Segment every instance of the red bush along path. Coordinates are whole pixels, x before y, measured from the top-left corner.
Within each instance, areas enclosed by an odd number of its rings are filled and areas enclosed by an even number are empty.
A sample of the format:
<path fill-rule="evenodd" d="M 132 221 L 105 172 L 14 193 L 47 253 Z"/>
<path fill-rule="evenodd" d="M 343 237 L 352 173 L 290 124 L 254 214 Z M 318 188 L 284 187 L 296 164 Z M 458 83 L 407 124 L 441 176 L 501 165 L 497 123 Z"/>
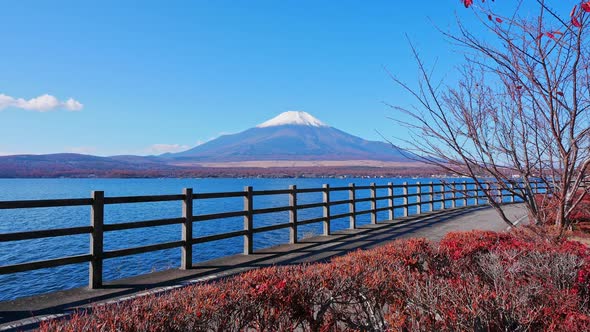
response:
<path fill-rule="evenodd" d="M 481 231 L 450 233 L 437 246 L 423 239 L 400 240 L 376 249 L 355 252 L 326 263 L 266 268 L 252 271 L 221 281 L 190 286 L 157 296 L 153 295 L 114 305 L 96 307 L 91 314 L 77 313 L 68 319 L 44 322 L 40 331 L 238 331 L 245 330 L 270 331 L 346 331 L 355 330 L 378 331 L 389 330 L 398 331 L 471 331 L 475 330 L 496 331 L 519 330 L 570 331 L 590 330 L 590 251 L 582 244 L 562 240 L 546 235 L 538 229 L 520 229 L 509 233 Z"/>
<path fill-rule="evenodd" d="M 574 200 L 580 200 L 578 204 L 573 209 L 569 216 L 571 224 L 590 223 L 590 193 L 583 190 L 578 190 L 574 196 Z M 556 211 L 559 206 L 558 198 L 550 195 L 536 194 L 534 198 L 545 224 L 552 225 L 556 219 Z"/>

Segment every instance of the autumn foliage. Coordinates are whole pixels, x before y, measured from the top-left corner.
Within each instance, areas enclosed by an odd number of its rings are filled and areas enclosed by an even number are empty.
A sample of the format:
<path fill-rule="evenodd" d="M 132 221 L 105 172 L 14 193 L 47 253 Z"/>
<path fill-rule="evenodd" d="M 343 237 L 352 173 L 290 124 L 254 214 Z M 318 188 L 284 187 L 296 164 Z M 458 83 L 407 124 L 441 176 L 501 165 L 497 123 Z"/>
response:
<path fill-rule="evenodd" d="M 437 246 L 423 239 L 400 240 L 376 249 L 355 252 L 335 259 L 328 263 L 265 268 L 252 271 L 221 281 L 190 286 L 157 296 L 148 296 L 115 305 L 97 307 L 92 314 L 77 313 L 67 320 L 44 322 L 40 331 L 239 331 L 243 330 L 276 331 L 348 331 L 353 330 L 376 331 L 388 330 L 397 331 L 517 331 L 522 330 L 577 331 L 590 330 L 590 251 L 580 243 L 557 240 L 540 232 L 521 229 L 511 233 L 499 233 L 480 231 L 448 234 Z"/>
<path fill-rule="evenodd" d="M 560 205 L 558 198 L 551 195 L 537 194 L 534 198 L 538 207 L 542 219 L 546 225 L 551 225 L 555 223 L 556 217 L 556 212 Z M 575 195 L 575 199 L 580 201 L 569 215 L 570 224 L 590 223 L 590 193 L 580 189 Z"/>
<path fill-rule="evenodd" d="M 571 23 L 574 27 L 581 28 L 582 26 L 582 22 L 584 13 L 590 13 L 590 1 L 582 1 L 579 6 L 575 5 L 572 9 L 570 13 L 570 17 Z M 466 8 L 470 8 L 473 4 L 473 0 L 461 0 L 465 7 Z M 555 32 L 547 32 L 543 34 L 550 38 L 555 39 Z M 501 23 L 504 21 L 500 18 L 496 18 L 497 23 Z M 487 17 L 492 21 L 491 15 Z M 539 38 L 540 38 L 544 35 L 540 33 Z M 562 34 L 561 32 L 557 32 L 557 34 Z M 482 0 L 483 3 L 486 0 Z"/>

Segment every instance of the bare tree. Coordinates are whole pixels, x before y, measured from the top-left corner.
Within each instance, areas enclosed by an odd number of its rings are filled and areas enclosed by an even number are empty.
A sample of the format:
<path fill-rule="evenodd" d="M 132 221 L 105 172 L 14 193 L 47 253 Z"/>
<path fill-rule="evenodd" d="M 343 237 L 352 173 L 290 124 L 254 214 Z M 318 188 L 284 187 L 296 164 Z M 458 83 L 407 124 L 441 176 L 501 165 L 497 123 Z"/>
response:
<path fill-rule="evenodd" d="M 514 224 L 503 211 L 503 205 L 483 183 L 482 179 L 490 179 L 496 189 L 510 193 L 523 200 L 533 221 L 542 224 L 545 212 L 534 196 L 534 182 L 541 181 L 552 188 L 551 201 L 555 203 L 554 222 L 565 230 L 570 224 L 569 216 L 589 190 L 581 185 L 590 168 L 590 57 L 590 50 L 586 35 L 590 27 L 590 2 L 580 2 L 571 12 L 570 17 L 562 17 L 543 0 L 532 1 L 538 10 L 535 18 L 521 16 L 519 10 L 524 1 L 517 1 L 514 13 L 502 16 L 493 12 L 493 3 L 488 2 L 476 5 L 466 0 L 465 7 L 471 7 L 491 39 L 487 41 L 483 34 L 475 34 L 459 20 L 457 33 L 441 32 L 465 52 L 464 64 L 460 69 L 460 78 L 455 85 L 441 84 L 434 80 L 432 74 L 411 44 L 420 74 L 418 87 L 413 87 L 391 75 L 396 83 L 416 98 L 417 104 L 410 108 L 391 106 L 409 115 L 412 121 L 402 122 L 411 130 L 412 138 L 404 141 L 403 146 L 418 155 L 420 160 L 443 168 L 456 174 L 474 179 L 491 204 L 508 224 Z"/>

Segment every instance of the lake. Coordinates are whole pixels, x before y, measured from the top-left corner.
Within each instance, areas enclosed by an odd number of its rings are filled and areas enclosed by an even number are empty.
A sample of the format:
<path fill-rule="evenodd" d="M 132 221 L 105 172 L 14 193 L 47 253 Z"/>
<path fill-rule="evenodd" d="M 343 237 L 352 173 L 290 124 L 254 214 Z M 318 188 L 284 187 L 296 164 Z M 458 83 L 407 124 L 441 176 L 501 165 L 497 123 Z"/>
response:
<path fill-rule="evenodd" d="M 285 189 L 294 184 L 301 188 L 317 188 L 326 183 L 332 186 L 345 186 L 352 182 L 358 185 L 367 185 L 374 182 L 380 185 L 390 182 L 395 184 L 436 181 L 436 179 L 363 179 L 359 178 L 333 179 L 298 178 L 294 179 L 262 179 L 258 178 L 236 179 L 166 179 L 0 179 L 0 201 L 69 198 L 89 198 L 92 190 L 103 190 L 106 196 L 124 196 L 181 194 L 183 188 L 193 188 L 195 193 L 242 191 L 245 186 L 252 186 L 254 190 Z M 6 275 L 0 275 L 0 301 L 60 290 L 86 286 L 88 282 L 88 263 L 83 263 Z M 70 207 L 0 210 L 0 234 L 23 231 L 82 226 L 90 225 L 90 206 Z M 89 253 L 89 234 L 80 235 L 9 242 L 0 242 L 0 266 Z M 180 248 L 165 250 L 105 260 L 103 278 L 107 281 L 178 267 L 180 263 Z M 104 234 L 104 250 L 112 250 L 180 240 L 181 224 L 110 232 Z M 115 223 L 181 217 L 181 201 L 169 202 L 106 205 L 105 210 L 105 223 Z M 243 252 L 243 241 L 241 237 L 194 245 L 193 258 L 194 263 Z M 241 230 L 243 226 L 242 217 L 231 218 L 194 223 L 194 237 Z M 194 215 L 243 210 L 243 198 L 228 198 L 212 200 L 195 200 L 194 205 Z M 254 250 L 288 242 L 290 230 L 283 229 L 254 235 Z M 254 216 L 254 228 L 288 222 L 288 211 Z M 288 195 L 255 196 L 254 209 L 288 205 Z M 299 238 L 322 234 L 321 223 L 299 226 Z M 322 208 L 299 210 L 298 220 L 304 220 L 322 216 Z M 298 194 L 298 204 L 321 202 L 321 193 Z M 348 228 L 348 218 L 332 220 L 332 230 Z M 330 193 L 332 200 L 348 200 L 348 191 Z M 347 204 L 332 207 L 332 214 L 347 213 Z M 370 214 L 357 216 L 357 224 L 362 225 L 370 222 Z M 357 211 L 370 209 L 370 202 L 357 203 Z M 369 197 L 369 190 L 357 191 L 357 198 Z M 378 221 L 387 219 L 387 211 L 378 213 Z M 384 189 L 377 194 L 384 197 L 388 191 Z M 379 202 L 378 207 L 386 206 L 387 200 Z M 401 209 L 395 212 L 398 217 L 402 213 Z M 401 194 L 401 189 L 396 189 L 395 194 Z"/>

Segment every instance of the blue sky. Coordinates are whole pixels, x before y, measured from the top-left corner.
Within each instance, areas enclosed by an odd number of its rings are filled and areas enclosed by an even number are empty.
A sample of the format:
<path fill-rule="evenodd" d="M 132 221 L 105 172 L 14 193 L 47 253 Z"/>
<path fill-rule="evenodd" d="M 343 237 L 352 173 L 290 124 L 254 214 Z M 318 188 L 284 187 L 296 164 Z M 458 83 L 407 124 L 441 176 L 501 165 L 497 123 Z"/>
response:
<path fill-rule="evenodd" d="M 129 154 L 154 154 L 191 147 L 225 133 L 235 133 L 254 126 L 288 110 L 304 110 L 328 124 L 367 139 L 379 140 L 378 131 L 389 137 L 406 137 L 405 129 L 385 117 L 398 115 L 382 103 L 407 105 L 414 102 L 389 79 L 383 67 L 410 83 L 416 82 L 417 72 L 405 35 L 417 45 L 423 58 L 430 64 L 437 60 L 438 76 L 451 78 L 463 55 L 441 37 L 434 25 L 446 30 L 454 28 L 456 15 L 467 23 L 476 25 L 472 11 L 464 9 L 459 0 L 426 1 L 189 1 L 20 1 L 0 2 L 0 28 L 2 32 L 2 50 L 0 54 L 0 107 L 0 154 L 75 152 L 102 155 Z"/>

